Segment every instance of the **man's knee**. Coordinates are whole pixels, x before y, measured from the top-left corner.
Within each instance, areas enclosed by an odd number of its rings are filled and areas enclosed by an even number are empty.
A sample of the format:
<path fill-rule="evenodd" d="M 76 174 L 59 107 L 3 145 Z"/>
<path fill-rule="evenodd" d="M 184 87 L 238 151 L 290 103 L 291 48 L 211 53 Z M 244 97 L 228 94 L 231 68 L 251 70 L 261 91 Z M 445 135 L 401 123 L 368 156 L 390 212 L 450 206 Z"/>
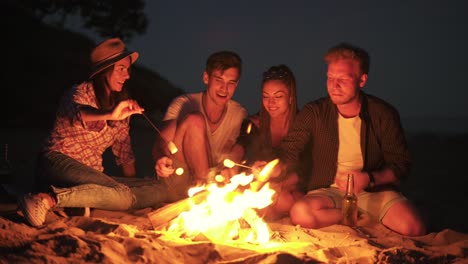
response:
<path fill-rule="evenodd" d="M 314 225 L 314 218 L 311 213 L 311 209 L 308 204 L 304 201 L 301 200 L 297 202 L 291 207 L 290 214 L 291 222 L 296 225 L 300 225 L 304 227 L 310 227 Z"/>
<path fill-rule="evenodd" d="M 384 225 L 396 232 L 402 235 L 409 236 L 421 236 L 426 234 L 426 229 L 425 224 L 416 217 L 415 216 L 412 216 L 408 217 L 402 217 L 401 221 L 396 222 L 388 223 L 383 222 Z"/>
<path fill-rule="evenodd" d="M 199 130 L 204 131 L 206 130 L 206 126 L 205 117 L 200 113 L 193 113 L 188 115 L 187 115 L 183 122 L 183 125 L 187 127 L 188 129 L 193 130 Z"/>
<path fill-rule="evenodd" d="M 382 220 L 382 223 L 389 228 L 403 235 L 410 236 L 421 236 L 426 234 L 426 226 L 419 213 L 416 208 L 406 201 L 402 201 L 393 205 L 388 211 Z"/>
<path fill-rule="evenodd" d="M 288 215 L 291 210 L 291 209 L 294 204 L 294 198 L 290 191 L 283 191 L 281 192 L 280 192 L 275 202 L 272 206 L 274 207 L 275 211 L 283 215 Z"/>
<path fill-rule="evenodd" d="M 416 221 L 409 221 L 404 225 L 403 225 L 401 233 L 408 236 L 421 236 L 426 234 L 426 228 L 423 222 L 421 221 Z"/>

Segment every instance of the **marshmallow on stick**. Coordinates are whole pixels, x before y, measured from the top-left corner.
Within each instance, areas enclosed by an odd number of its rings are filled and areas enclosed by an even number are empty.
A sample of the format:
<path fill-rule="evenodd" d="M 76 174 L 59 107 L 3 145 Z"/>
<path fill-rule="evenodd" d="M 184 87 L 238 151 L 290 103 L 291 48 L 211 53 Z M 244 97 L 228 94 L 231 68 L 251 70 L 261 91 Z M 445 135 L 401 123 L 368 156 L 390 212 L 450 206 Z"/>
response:
<path fill-rule="evenodd" d="M 234 166 L 238 166 L 251 169 L 251 167 L 247 166 L 242 164 L 236 163 L 233 161 L 229 159 L 225 159 L 223 162 L 223 165 L 228 168 L 233 168 Z"/>

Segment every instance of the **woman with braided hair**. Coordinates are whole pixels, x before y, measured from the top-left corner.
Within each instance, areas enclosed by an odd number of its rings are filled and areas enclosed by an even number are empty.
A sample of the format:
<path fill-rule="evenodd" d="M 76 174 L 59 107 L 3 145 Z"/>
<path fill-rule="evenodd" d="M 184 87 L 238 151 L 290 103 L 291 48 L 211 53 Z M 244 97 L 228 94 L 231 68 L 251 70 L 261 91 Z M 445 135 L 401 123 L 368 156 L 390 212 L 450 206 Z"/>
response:
<path fill-rule="evenodd" d="M 267 71 L 263 73 L 262 84 L 262 103 L 259 112 L 249 117 L 244 123 L 241 134 L 241 140 L 245 150 L 245 158 L 249 164 L 255 163 L 254 167 L 261 166 L 266 163 L 255 161 L 268 161 L 273 160 L 276 156 L 276 149 L 286 135 L 290 126 L 294 120 L 297 112 L 297 106 L 296 85 L 295 78 L 291 70 L 284 64 L 270 67 Z M 269 206 L 265 211 L 265 218 L 271 220 L 287 215 L 295 199 L 299 197 L 300 193 L 297 189 L 298 177 L 288 178 L 278 177 L 270 181 L 271 186 L 276 189 L 277 195 L 273 205 Z"/>

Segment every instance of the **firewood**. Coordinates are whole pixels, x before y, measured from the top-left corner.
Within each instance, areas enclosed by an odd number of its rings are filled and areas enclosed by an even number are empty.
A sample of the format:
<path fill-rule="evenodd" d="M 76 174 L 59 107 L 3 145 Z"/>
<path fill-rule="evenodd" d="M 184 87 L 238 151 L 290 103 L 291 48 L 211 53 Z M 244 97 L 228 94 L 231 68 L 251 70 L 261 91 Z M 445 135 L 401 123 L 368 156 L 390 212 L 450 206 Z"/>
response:
<path fill-rule="evenodd" d="M 166 205 L 154 211 L 147 214 L 151 222 L 154 229 L 159 230 L 163 229 L 167 227 L 168 223 L 177 217 L 183 212 L 188 211 L 191 209 L 192 204 L 199 204 L 204 201 L 205 201 L 209 193 L 206 189 L 202 191 L 197 193 L 191 197 L 186 198 Z"/>
<path fill-rule="evenodd" d="M 177 217 L 183 212 L 190 211 L 192 204 L 199 204 L 204 201 L 205 201 L 209 193 L 206 189 L 202 191 L 197 193 L 193 196 L 164 206 L 154 211 L 147 214 L 155 230 L 159 230 L 162 229 L 168 225 L 170 221 L 171 221 Z M 271 176 L 271 172 L 274 167 L 278 164 L 279 160 L 275 158 L 275 160 L 269 162 L 260 172 L 256 177 L 254 181 L 250 183 L 250 189 L 255 192 L 260 190 L 269 180 Z"/>

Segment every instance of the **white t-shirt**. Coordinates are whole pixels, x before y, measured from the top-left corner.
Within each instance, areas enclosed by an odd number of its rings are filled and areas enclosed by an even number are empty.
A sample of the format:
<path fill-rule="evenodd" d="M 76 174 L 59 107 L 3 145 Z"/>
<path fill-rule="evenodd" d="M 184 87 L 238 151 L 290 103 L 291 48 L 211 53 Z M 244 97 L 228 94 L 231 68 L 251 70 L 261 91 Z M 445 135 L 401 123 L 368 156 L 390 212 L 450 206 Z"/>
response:
<path fill-rule="evenodd" d="M 207 128 L 207 135 L 210 145 L 213 162 L 218 163 L 222 162 L 225 158 L 225 154 L 230 151 L 234 144 L 235 144 L 240 133 L 241 124 L 248 114 L 245 108 L 235 101 L 231 100 L 227 103 L 226 113 L 218 128 L 213 133 Z M 164 117 L 164 121 L 177 119 L 175 120 L 179 121 L 187 115 L 191 113 L 198 112 L 202 113 L 206 117 L 202 104 L 202 92 L 187 94 L 175 98 L 168 108 Z M 208 121 L 206 121 L 206 127 L 209 127 Z"/>
<path fill-rule="evenodd" d="M 360 138 L 361 124 L 361 120 L 359 116 L 354 117 L 350 118 L 345 118 L 340 114 L 338 115 L 339 139 L 339 146 L 337 163 L 337 171 L 361 171 L 363 167 L 363 159 L 362 155 Z"/>

